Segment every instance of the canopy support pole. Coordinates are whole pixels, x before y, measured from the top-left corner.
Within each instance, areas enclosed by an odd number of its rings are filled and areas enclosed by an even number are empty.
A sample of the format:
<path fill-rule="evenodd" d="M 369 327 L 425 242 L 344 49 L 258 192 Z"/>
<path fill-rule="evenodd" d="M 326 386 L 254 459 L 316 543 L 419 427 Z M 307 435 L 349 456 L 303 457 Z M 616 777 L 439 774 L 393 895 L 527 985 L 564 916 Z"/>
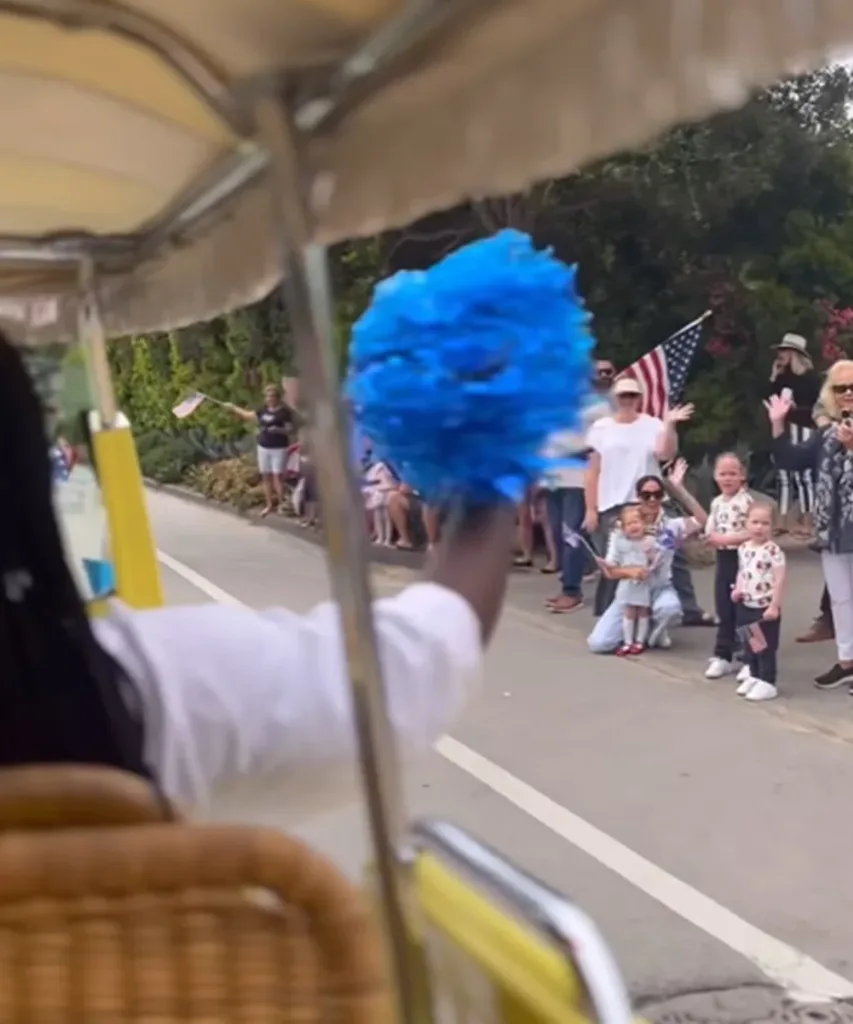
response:
<path fill-rule="evenodd" d="M 330 280 L 324 247 L 311 243 L 311 171 L 301 160 L 298 134 L 286 105 L 274 96 L 258 100 L 257 115 L 261 137 L 272 157 L 276 213 L 282 227 L 284 287 L 288 314 L 296 345 L 300 390 L 308 405 L 308 429 L 313 467 L 316 471 L 332 592 L 339 607 L 350 677 L 361 772 L 389 959 L 396 987 L 398 1019 L 403 1024 L 416 1024 L 417 969 L 407 934 L 405 906 L 408 884 L 401 854 L 405 825 L 398 755 L 389 718 L 373 620 L 367 536 L 362 512 L 363 498 L 352 467 L 349 420 L 340 397 L 341 376 L 333 342 L 334 324 Z"/>
<path fill-rule="evenodd" d="M 109 429 L 116 424 L 118 411 L 106 347 L 106 337 L 98 303 L 96 271 L 92 259 L 84 256 L 79 265 L 78 279 L 79 293 L 78 318 L 79 333 L 84 349 L 102 429 Z"/>

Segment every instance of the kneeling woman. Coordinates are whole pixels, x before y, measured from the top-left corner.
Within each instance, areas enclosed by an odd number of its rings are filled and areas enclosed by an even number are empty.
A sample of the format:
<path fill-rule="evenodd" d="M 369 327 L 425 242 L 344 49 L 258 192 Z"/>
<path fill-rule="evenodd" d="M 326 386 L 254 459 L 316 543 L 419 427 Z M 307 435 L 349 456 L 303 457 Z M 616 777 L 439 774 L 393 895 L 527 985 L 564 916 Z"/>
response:
<path fill-rule="evenodd" d="M 655 475 L 641 476 L 636 485 L 639 512 L 645 525 L 646 534 L 654 538 L 658 549 L 657 561 L 653 573 L 649 576 L 651 624 L 646 641 L 647 646 L 670 647 L 669 629 L 680 621 L 682 613 L 681 604 L 672 582 L 672 563 L 675 551 L 687 538 L 700 532 L 707 518 L 707 513 L 682 484 L 688 467 L 684 460 L 678 460 L 668 479 L 670 490 L 690 515 L 678 517 L 667 517 L 663 507 L 665 492 L 662 480 Z M 623 645 L 624 602 L 616 598 L 597 621 L 588 639 L 588 647 L 592 653 L 614 653 Z M 636 569 L 631 567 L 608 567 L 609 556 L 598 561 L 603 572 L 618 580 L 635 578 Z"/>

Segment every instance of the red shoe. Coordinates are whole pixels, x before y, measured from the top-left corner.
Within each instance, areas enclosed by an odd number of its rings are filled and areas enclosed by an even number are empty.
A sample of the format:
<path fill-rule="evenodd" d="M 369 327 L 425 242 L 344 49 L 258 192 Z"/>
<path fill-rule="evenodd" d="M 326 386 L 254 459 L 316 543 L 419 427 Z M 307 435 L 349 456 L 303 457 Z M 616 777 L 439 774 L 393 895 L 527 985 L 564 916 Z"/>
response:
<path fill-rule="evenodd" d="M 615 654 L 621 657 L 627 656 L 631 654 L 633 645 L 629 644 L 624 644 L 616 649 Z"/>
<path fill-rule="evenodd" d="M 630 645 L 629 654 L 635 656 L 642 654 L 646 649 L 644 643 L 635 642 Z"/>

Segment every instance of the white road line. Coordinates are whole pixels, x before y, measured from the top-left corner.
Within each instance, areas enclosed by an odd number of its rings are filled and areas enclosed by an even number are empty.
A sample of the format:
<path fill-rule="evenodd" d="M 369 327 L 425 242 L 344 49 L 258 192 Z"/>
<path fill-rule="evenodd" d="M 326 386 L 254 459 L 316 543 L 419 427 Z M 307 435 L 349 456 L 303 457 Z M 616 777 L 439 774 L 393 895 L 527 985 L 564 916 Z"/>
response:
<path fill-rule="evenodd" d="M 755 927 L 718 903 L 640 855 L 488 759 L 448 735 L 438 742 L 436 749 L 441 756 L 572 845 L 686 921 L 750 961 L 794 999 L 811 1002 L 853 998 L 853 981 L 833 972 L 802 952 Z M 186 565 L 162 552 L 157 553 L 162 564 L 216 602 L 245 607 L 244 603 Z"/>
<path fill-rule="evenodd" d="M 166 553 L 158 550 L 157 557 L 160 563 L 217 603 L 241 607 L 247 607 L 244 603 L 202 575 Z"/>

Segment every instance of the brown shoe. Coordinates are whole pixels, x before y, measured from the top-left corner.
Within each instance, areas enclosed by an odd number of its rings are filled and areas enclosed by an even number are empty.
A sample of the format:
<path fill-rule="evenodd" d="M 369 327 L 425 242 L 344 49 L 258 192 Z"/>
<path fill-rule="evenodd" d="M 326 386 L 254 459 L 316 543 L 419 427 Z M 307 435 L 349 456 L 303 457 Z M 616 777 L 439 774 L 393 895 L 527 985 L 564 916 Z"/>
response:
<path fill-rule="evenodd" d="M 813 622 L 812 626 L 803 635 L 796 637 L 796 642 L 801 643 L 813 643 L 833 640 L 835 637 L 834 628 L 824 620 L 819 618 Z"/>
<path fill-rule="evenodd" d="M 577 610 L 583 606 L 583 599 L 574 596 L 561 595 L 547 603 L 547 610 L 553 614 L 560 614 L 569 613 Z"/>

